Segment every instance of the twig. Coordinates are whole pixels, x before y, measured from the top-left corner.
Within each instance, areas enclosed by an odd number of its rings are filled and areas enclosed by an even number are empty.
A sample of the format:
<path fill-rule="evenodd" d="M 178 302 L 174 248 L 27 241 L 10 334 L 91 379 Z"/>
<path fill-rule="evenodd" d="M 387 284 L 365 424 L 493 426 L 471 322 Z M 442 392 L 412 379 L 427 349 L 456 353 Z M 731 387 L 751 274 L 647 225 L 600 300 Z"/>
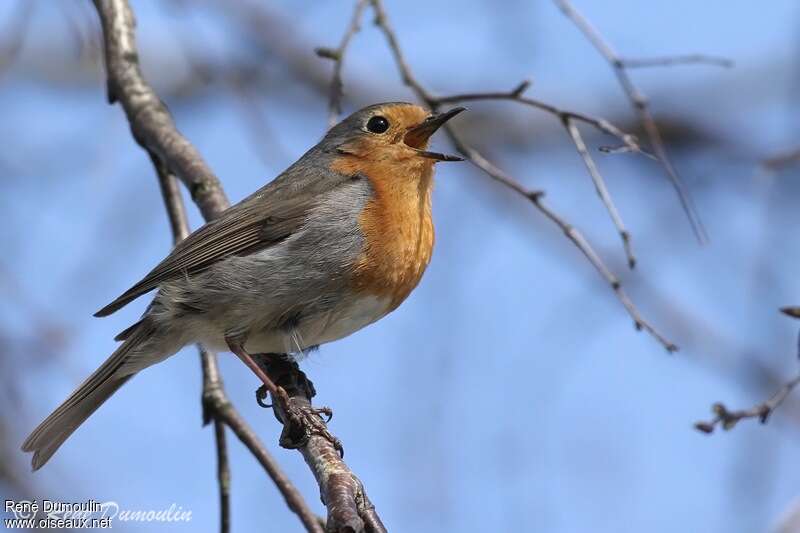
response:
<path fill-rule="evenodd" d="M 731 430 L 740 420 L 751 418 L 757 418 L 762 424 L 766 423 L 771 415 L 785 400 L 789 395 L 800 383 L 800 373 L 798 375 L 781 386 L 779 390 L 770 398 L 764 402 L 747 409 L 730 411 L 724 404 L 717 402 L 712 405 L 712 412 L 716 416 L 709 421 L 698 421 L 693 426 L 698 430 L 708 434 L 712 433 L 718 424 L 725 430 Z M 779 309 L 782 313 L 794 318 L 800 319 L 800 307 L 791 306 Z M 798 334 L 797 356 L 800 360 L 800 334 Z"/>
<path fill-rule="evenodd" d="M 217 453 L 217 476 L 219 488 L 220 502 L 220 533 L 228 533 L 230 530 L 230 483 L 231 477 L 227 450 L 227 446 L 225 432 L 225 426 L 221 420 L 215 417 L 214 424 L 214 428 Z"/>
<path fill-rule="evenodd" d="M 561 229 L 565 235 L 581 252 L 609 285 L 634 322 L 635 327 L 639 330 L 645 330 L 652 336 L 670 353 L 677 351 L 678 347 L 662 335 L 648 322 L 642 318 L 637 308 L 623 289 L 620 281 L 607 267 L 583 235 L 571 224 L 543 203 L 544 192 L 527 189 L 500 169 L 487 160 L 475 149 L 467 145 L 453 132 L 448 130 L 456 148 L 468 160 L 474 164 L 492 178 L 524 196 L 547 218 Z"/>
<path fill-rule="evenodd" d="M 796 147 L 796 148 L 778 153 L 763 160 L 761 165 L 768 170 L 775 171 L 782 170 L 800 162 L 800 147 Z"/>
<path fill-rule="evenodd" d="M 574 8 L 569 0 L 553 0 L 559 9 L 570 19 L 611 66 L 622 88 L 633 106 L 646 133 L 652 148 L 677 194 L 694 232 L 700 244 L 707 242 L 708 238 L 702 222 L 697 213 L 690 196 L 669 157 L 661 134 L 651 113 L 647 99 L 633 83 L 627 71 L 629 66 L 591 24 L 587 19 Z M 638 60 L 640 64 L 644 61 Z M 663 58 L 658 58 L 663 62 Z"/>
<path fill-rule="evenodd" d="M 792 391 L 800 382 L 800 374 L 783 385 L 771 398 L 764 402 L 748 409 L 730 411 L 723 403 L 715 403 L 712 407 L 712 411 L 716 416 L 709 421 L 702 421 L 695 423 L 694 427 L 698 430 L 708 434 L 712 433 L 717 425 L 721 425 L 724 430 L 731 430 L 740 420 L 751 418 L 757 418 L 762 424 L 767 422 L 774 410 L 780 406 Z"/>
<path fill-rule="evenodd" d="M 182 197 L 176 180 L 156 156 L 152 153 L 148 152 L 157 174 L 159 183 L 173 238 L 173 245 L 178 243 L 190 234 L 185 204 Z"/>
<path fill-rule="evenodd" d="M 606 186 L 605 182 L 594 161 L 591 157 L 579 130 L 572 120 L 566 119 L 564 124 L 574 143 L 578 152 L 582 158 L 593 181 L 598 195 L 605 206 L 622 240 L 629 267 L 634 269 L 636 262 L 630 240 L 630 235 L 626 228 Z"/>
<path fill-rule="evenodd" d="M 463 93 L 436 97 L 430 96 L 426 103 L 434 103 L 438 105 L 471 101 L 500 100 L 508 100 L 532 107 L 553 115 L 561 121 L 578 121 L 594 127 L 603 133 L 616 137 L 632 152 L 643 152 L 636 137 L 623 131 L 604 119 L 573 111 L 565 110 L 558 107 L 523 95 L 530 85 L 529 81 L 525 80 L 509 91 Z"/>
<path fill-rule="evenodd" d="M 110 102 L 121 101 L 135 139 L 149 154 L 158 174 L 172 227 L 177 239 L 188 234 L 188 225 L 181 197 L 174 178 L 177 174 L 191 192 L 194 200 L 207 220 L 215 219 L 229 204 L 219 181 L 194 148 L 177 130 L 170 114 L 141 75 L 134 34 L 134 16 L 126 0 L 93 0 L 103 26 Z M 203 392 L 204 422 L 219 421 L 230 427 L 264 468 L 280 491 L 290 509 L 297 514 L 308 532 L 323 533 L 323 528 L 300 494 L 229 400 L 224 390 L 215 354 L 200 348 L 203 373 Z M 312 446 L 313 436 L 299 448 L 319 481 L 319 468 L 349 472 L 338 453 L 328 454 L 319 446 Z M 222 508 L 221 526 L 224 532 L 229 523 L 229 476 L 224 435 L 216 430 L 218 455 L 218 475 Z M 363 494 L 363 489 L 350 494 L 365 524 L 380 522 Z M 288 405 L 281 403 L 286 394 L 284 389 L 272 387 L 276 411 L 289 412 Z M 328 524 L 336 523 L 342 510 L 333 505 L 328 505 Z M 305 400 L 309 406 L 312 394 L 308 394 Z M 293 372 L 302 374 L 295 365 Z M 344 500 L 332 498 L 328 502 Z M 324 495 L 327 488 L 320 487 Z"/>
<path fill-rule="evenodd" d="M 800 306 L 789 306 L 779 309 L 782 313 L 793 318 L 797 318 L 800 319 Z M 800 347 L 799 350 L 800 353 Z"/>
<path fill-rule="evenodd" d="M 583 160 L 592 179 L 597 191 L 613 222 L 621 238 L 629 267 L 634 269 L 636 261 L 633 251 L 630 236 L 608 191 L 603 178 L 591 157 L 575 122 L 582 122 L 594 127 L 602 132 L 615 137 L 623 143 L 623 147 L 619 148 L 601 150 L 609 153 L 614 152 L 636 152 L 648 155 L 642 150 L 634 136 L 623 132 L 605 120 L 587 115 L 561 109 L 557 107 L 522 95 L 531 83 L 526 80 L 513 89 L 507 92 L 466 93 L 433 98 L 439 104 L 486 100 L 508 100 L 532 107 L 556 116 L 565 127 L 578 153 Z"/>
<path fill-rule="evenodd" d="M 463 142 L 450 125 L 445 125 L 445 131 L 457 150 L 468 160 L 483 171 L 491 178 L 531 201 L 536 208 L 563 231 L 567 237 L 589 261 L 610 286 L 633 320 L 636 328 L 645 330 L 652 336 L 669 352 L 677 351 L 678 347 L 655 330 L 655 328 L 642 318 L 638 310 L 623 290 L 620 281 L 607 267 L 581 233 L 542 202 L 544 192 L 529 189 L 490 162 L 474 148 Z M 442 104 L 456 101 L 488 99 L 499 99 L 516 100 L 551 113 L 568 122 L 572 119 L 588 123 L 622 140 L 627 145 L 638 147 L 634 137 L 622 132 L 606 121 L 571 112 L 567 112 L 535 100 L 525 98 L 521 95 L 529 87 L 529 82 L 524 82 L 510 92 L 488 93 L 472 93 L 443 97 L 435 97 L 417 81 L 406 60 L 399 45 L 395 32 L 389 22 L 381 0 L 369 0 L 375 13 L 375 23 L 384 34 L 403 81 L 412 89 L 419 99 L 435 110 Z"/>
<path fill-rule="evenodd" d="M 681 55 L 645 58 L 626 58 L 621 61 L 625 68 L 641 68 L 658 67 L 699 64 L 704 65 L 718 66 L 724 68 L 733 68 L 734 62 L 727 58 L 702 54 L 688 54 L 686 55 Z"/>
<path fill-rule="evenodd" d="M 361 18 L 369 0 L 357 0 L 350 23 L 337 48 L 333 49 L 324 47 L 319 47 L 314 50 L 318 56 L 332 60 L 334 62 L 333 75 L 331 80 L 329 102 L 329 113 L 328 126 L 331 127 L 335 125 L 341 113 L 341 100 L 343 95 L 342 72 L 343 63 L 346 52 L 351 40 L 360 29 Z"/>

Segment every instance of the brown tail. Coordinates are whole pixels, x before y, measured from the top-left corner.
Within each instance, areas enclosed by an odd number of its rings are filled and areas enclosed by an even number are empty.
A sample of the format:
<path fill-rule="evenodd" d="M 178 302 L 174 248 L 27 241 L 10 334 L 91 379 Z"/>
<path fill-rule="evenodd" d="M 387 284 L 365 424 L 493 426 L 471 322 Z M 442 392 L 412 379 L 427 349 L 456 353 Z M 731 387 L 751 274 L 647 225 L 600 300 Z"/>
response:
<path fill-rule="evenodd" d="M 131 332 L 123 344 L 91 375 L 52 413 L 32 432 L 22 445 L 22 451 L 33 452 L 32 463 L 33 470 L 37 470 L 46 463 L 71 434 L 101 405 L 126 382 L 131 378 L 133 374 L 121 375 L 117 372 L 122 366 L 130 352 L 148 338 L 152 332 L 143 322 L 137 329 Z"/>

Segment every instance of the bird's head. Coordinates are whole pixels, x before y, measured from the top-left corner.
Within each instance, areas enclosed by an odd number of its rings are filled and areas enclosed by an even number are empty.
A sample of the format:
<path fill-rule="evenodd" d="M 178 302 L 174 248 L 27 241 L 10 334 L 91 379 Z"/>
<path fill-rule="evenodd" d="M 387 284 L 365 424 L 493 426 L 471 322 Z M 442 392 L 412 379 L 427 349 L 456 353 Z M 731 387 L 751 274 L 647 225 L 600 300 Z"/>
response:
<path fill-rule="evenodd" d="M 462 111 L 464 107 L 457 107 L 442 113 L 432 113 L 415 104 L 397 102 L 377 104 L 366 107 L 354 113 L 332 128 L 323 139 L 322 144 L 327 150 L 339 154 L 373 162 L 392 162 L 417 161 L 421 158 L 431 165 L 438 161 L 461 161 L 461 158 L 427 150 L 430 137 L 446 122 Z"/>

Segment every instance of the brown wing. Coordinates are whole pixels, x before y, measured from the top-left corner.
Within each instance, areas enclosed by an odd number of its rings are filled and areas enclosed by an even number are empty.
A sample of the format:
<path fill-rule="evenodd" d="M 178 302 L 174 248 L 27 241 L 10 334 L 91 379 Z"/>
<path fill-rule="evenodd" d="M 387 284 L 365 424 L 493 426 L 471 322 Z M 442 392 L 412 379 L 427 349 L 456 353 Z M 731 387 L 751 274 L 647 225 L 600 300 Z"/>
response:
<path fill-rule="evenodd" d="M 94 314 L 98 317 L 110 315 L 131 301 L 157 287 L 163 282 L 200 272 L 220 260 L 233 255 L 243 255 L 253 253 L 283 240 L 295 232 L 302 225 L 309 210 L 315 204 L 319 194 L 338 186 L 346 177 L 337 174 L 327 173 L 305 177 L 305 183 L 301 185 L 298 181 L 289 179 L 294 169 L 289 169 L 285 174 L 238 204 L 228 209 L 217 219 L 206 224 L 181 241 L 165 259 L 140 281 L 112 302 Z"/>

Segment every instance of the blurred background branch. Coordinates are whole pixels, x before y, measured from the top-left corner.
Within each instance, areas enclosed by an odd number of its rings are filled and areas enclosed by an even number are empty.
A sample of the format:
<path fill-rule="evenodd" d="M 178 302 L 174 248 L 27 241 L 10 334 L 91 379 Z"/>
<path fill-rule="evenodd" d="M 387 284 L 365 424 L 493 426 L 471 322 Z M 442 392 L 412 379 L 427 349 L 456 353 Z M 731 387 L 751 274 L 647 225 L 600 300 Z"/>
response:
<path fill-rule="evenodd" d="M 624 92 L 635 110 L 646 133 L 652 149 L 663 167 L 677 194 L 698 240 L 702 244 L 708 240 L 708 236 L 687 189 L 677 172 L 670 157 L 668 156 L 662 135 L 649 108 L 648 99 L 634 84 L 627 71 L 632 65 L 665 66 L 687 63 L 686 57 L 666 58 L 656 58 L 648 63 L 641 60 L 630 62 L 625 60 L 617 54 L 611 46 L 585 17 L 577 11 L 569 0 L 554 0 L 555 3 L 568 18 L 573 22 L 611 66 Z M 706 56 L 692 56 L 693 62 L 709 62 Z M 729 60 L 721 60 L 724 66 L 732 65 Z"/>
<path fill-rule="evenodd" d="M 724 430 L 729 430 L 735 427 L 741 420 L 754 418 L 765 424 L 773 413 L 787 398 L 800 382 L 800 373 L 781 386 L 775 394 L 767 400 L 748 409 L 730 410 L 722 403 L 718 402 L 712 405 L 712 411 L 715 415 L 712 420 L 696 422 L 695 428 L 710 435 L 719 424 Z M 786 307 L 780 310 L 789 317 L 800 318 L 800 307 Z M 798 334 L 797 351 L 796 357 L 800 363 L 800 334 Z"/>

